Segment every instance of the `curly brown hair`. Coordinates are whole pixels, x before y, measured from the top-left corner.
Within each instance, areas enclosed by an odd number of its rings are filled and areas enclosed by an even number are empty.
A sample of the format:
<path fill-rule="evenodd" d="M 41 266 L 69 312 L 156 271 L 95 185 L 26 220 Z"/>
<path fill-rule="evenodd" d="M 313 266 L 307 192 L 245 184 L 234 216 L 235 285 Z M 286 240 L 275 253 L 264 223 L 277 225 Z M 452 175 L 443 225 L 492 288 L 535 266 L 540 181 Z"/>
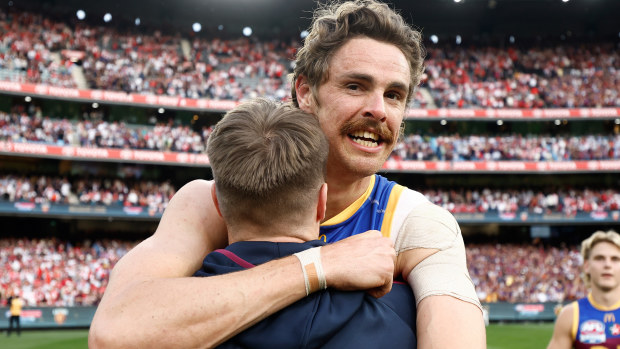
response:
<path fill-rule="evenodd" d="M 291 77 L 292 84 L 291 88 L 292 102 L 299 107 L 294 83 L 299 76 L 305 76 L 315 96 L 317 87 L 328 79 L 329 62 L 337 50 L 351 39 L 357 37 L 366 37 L 394 45 L 402 51 L 410 65 L 410 86 L 407 98 L 407 102 L 411 100 L 415 87 L 419 84 L 424 68 L 423 61 L 426 53 L 422 41 L 422 34 L 406 23 L 402 16 L 386 4 L 373 0 L 353 0 L 355 1 L 335 2 L 321 5 L 315 10 L 311 27 L 302 47 L 298 51 L 296 57 L 296 64 Z"/>

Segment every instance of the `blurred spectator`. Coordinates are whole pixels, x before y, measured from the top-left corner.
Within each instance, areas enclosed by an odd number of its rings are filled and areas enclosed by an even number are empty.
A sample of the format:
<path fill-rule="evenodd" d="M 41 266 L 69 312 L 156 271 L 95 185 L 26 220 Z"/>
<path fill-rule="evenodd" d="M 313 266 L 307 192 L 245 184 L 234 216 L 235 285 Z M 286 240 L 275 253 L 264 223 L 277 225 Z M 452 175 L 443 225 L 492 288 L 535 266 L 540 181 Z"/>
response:
<path fill-rule="evenodd" d="M 134 206 L 148 207 L 151 212 L 163 213 L 169 201 L 176 192 L 175 187 L 169 182 L 156 183 L 151 181 L 126 179 L 88 179 L 84 178 L 70 179 L 66 177 L 31 176 L 21 176 L 5 175 L 0 177 L 0 199 L 13 202 L 25 201 L 39 204 L 48 203 L 79 205 Z"/>
<path fill-rule="evenodd" d="M 395 146 L 392 157 L 397 159 L 408 160 L 441 161 L 503 161 L 507 160 L 532 161 L 596 160 L 611 159 L 620 159 L 620 135 L 551 136 L 543 135 L 500 135 L 496 136 L 474 135 L 460 136 L 462 135 L 425 136 L 410 134 L 404 136 L 404 140 Z"/>
<path fill-rule="evenodd" d="M 113 240 L 107 240 L 91 242 L 85 241 L 75 246 L 68 242 L 51 239 L 4 238 L 0 240 L 0 288 L 6 293 L 9 288 L 21 290 L 20 298 L 24 300 L 26 306 L 63 306 L 96 305 L 100 300 L 106 287 L 111 269 L 118 260 L 137 243 Z"/>
<path fill-rule="evenodd" d="M 583 297 L 587 294 L 586 288 L 580 277 L 581 257 L 577 247 L 546 247 L 530 245 L 498 244 L 494 245 L 487 244 L 483 245 L 467 245 L 467 252 L 468 267 L 479 297 L 482 302 L 560 302 L 574 300 Z"/>
<path fill-rule="evenodd" d="M 0 140 L 6 140 L 14 142 L 34 142 L 58 145 L 78 146 L 87 147 L 144 149 L 149 150 L 186 152 L 193 153 L 206 153 L 206 141 L 211 131 L 211 127 L 206 127 L 200 132 L 193 131 L 189 126 L 173 126 L 161 123 L 154 126 L 146 126 L 128 125 L 123 122 L 109 122 L 98 120 L 91 120 L 72 122 L 66 119 L 52 119 L 38 115 L 30 116 L 25 113 L 17 113 L 7 114 L 0 111 Z"/>
<path fill-rule="evenodd" d="M 494 189 L 484 188 L 480 189 L 471 188 L 426 190 L 421 192 L 432 202 L 443 207 L 453 213 L 479 213 L 490 212 L 505 213 L 509 212 L 513 213 L 523 210 L 538 214 L 562 213 L 567 216 L 572 216 L 579 211 L 587 213 L 603 211 L 617 211 L 620 207 L 620 192 L 612 188 L 593 189 L 585 188 L 580 189 L 567 187 L 566 188 L 530 189 Z"/>
<path fill-rule="evenodd" d="M 63 87 L 77 87 L 71 72 L 74 65 L 69 58 L 61 56 L 60 52 L 72 38 L 73 30 L 67 24 L 52 21 L 43 15 L 24 12 L 20 13 L 14 13 L 10 16 L 0 9 L 0 77 L 4 80 L 21 82 L 46 84 Z"/>

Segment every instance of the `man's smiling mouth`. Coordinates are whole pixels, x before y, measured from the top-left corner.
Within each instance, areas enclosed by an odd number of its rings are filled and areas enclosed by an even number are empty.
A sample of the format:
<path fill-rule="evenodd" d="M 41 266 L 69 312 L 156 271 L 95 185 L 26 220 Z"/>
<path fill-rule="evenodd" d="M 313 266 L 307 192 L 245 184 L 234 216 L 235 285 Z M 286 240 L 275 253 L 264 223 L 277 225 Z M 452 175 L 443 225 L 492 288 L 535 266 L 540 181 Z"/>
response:
<path fill-rule="evenodd" d="M 357 131 L 348 135 L 353 141 L 363 146 L 368 147 L 378 147 L 381 142 L 380 137 L 376 134 L 371 132 L 365 131 Z"/>

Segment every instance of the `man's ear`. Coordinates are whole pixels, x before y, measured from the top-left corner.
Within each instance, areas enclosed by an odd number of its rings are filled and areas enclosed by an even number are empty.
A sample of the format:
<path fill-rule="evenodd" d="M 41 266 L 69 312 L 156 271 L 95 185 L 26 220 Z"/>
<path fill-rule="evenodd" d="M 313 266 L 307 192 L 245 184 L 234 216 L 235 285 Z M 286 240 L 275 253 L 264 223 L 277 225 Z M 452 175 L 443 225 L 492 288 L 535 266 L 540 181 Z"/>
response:
<path fill-rule="evenodd" d="M 220 217 L 223 217 L 220 210 L 219 203 L 217 198 L 215 182 L 212 182 L 211 185 L 211 194 L 214 205 Z"/>
<path fill-rule="evenodd" d="M 326 211 L 327 193 L 327 183 L 323 183 L 319 191 L 319 196 L 317 206 L 317 221 L 320 222 L 325 218 Z"/>
<path fill-rule="evenodd" d="M 312 90 L 308 82 L 306 77 L 302 75 L 299 75 L 296 80 L 295 83 L 296 96 L 298 104 L 300 109 L 308 113 L 313 113 L 312 107 L 314 103 L 314 98 Z"/>

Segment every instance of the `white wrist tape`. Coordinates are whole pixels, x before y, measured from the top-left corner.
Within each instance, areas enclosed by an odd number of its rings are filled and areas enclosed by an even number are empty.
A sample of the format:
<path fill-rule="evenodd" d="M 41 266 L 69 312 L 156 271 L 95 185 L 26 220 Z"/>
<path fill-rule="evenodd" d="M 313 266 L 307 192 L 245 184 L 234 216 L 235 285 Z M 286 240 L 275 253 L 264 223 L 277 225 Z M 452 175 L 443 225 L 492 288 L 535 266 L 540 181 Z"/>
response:
<path fill-rule="evenodd" d="M 320 256 L 320 247 L 321 246 L 309 249 L 294 254 L 299 260 L 302 266 L 305 281 L 306 295 L 308 295 L 319 290 L 322 290 L 327 288 L 325 275 L 323 269 Z"/>

